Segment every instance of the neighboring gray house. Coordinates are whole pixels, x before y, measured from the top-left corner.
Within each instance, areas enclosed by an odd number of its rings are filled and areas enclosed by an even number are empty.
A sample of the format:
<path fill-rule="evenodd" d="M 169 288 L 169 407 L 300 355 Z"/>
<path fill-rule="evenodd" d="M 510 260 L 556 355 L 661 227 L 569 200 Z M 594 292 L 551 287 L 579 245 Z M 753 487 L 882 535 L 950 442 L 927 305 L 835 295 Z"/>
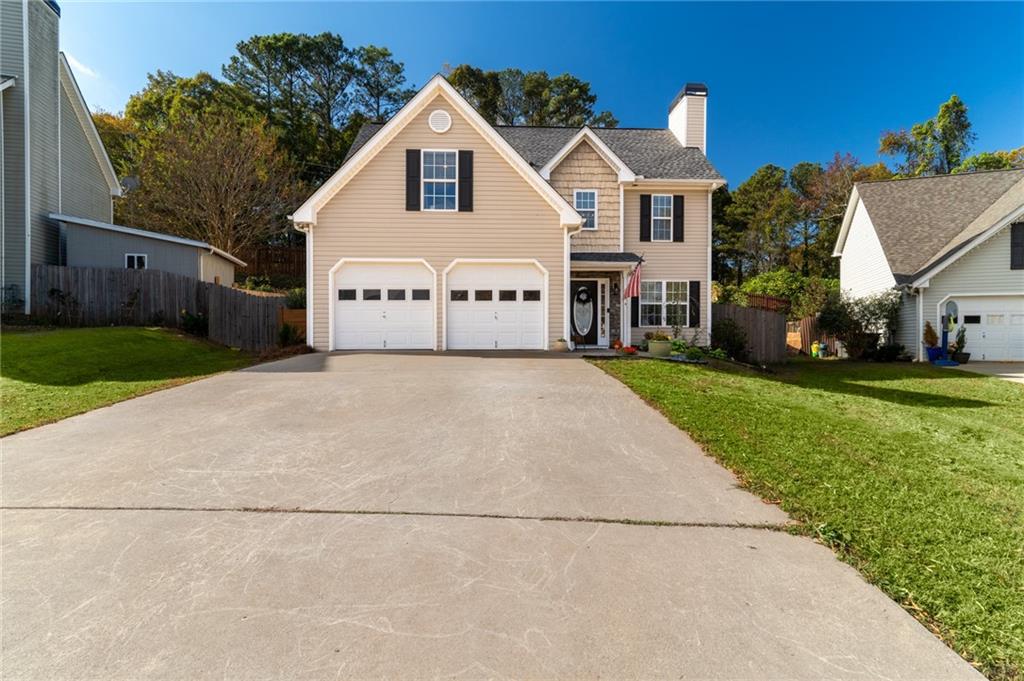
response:
<path fill-rule="evenodd" d="M 204 242 L 72 216 L 54 213 L 47 216 L 60 226 L 60 241 L 67 254 L 61 259 L 67 266 L 140 269 L 152 269 L 171 272 L 213 283 L 232 286 L 235 266 L 245 267 L 245 263 L 231 255 Z"/>
<path fill-rule="evenodd" d="M 1024 361 L 1024 169 L 857 183 L 852 193 L 833 255 L 840 257 L 840 287 L 857 298 L 898 287 L 903 297 L 896 339 L 920 360 L 924 358 L 922 335 L 927 320 L 940 332 L 940 319 L 950 301 L 957 305 L 958 325 L 966 326 L 967 350 L 975 360 Z"/>
<path fill-rule="evenodd" d="M 31 264 L 41 263 L 58 264 L 60 247 L 58 226 L 47 217 L 53 211 L 106 222 L 112 221 L 112 198 L 121 194 L 121 187 L 64 54 L 58 51 L 60 8 L 51 0 L 3 0 L 0 5 L 0 130 L 2 173 L 0 266 L 5 308 L 28 309 Z"/>

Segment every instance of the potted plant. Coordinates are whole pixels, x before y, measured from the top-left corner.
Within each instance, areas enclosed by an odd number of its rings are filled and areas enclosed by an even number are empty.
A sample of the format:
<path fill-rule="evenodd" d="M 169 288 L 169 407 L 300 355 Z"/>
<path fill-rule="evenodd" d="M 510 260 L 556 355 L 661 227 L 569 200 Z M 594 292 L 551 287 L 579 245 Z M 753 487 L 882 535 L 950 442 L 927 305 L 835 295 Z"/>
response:
<path fill-rule="evenodd" d="M 563 353 L 568 351 L 568 342 L 563 338 L 557 338 L 552 345 L 552 351 L 557 352 L 561 352 Z"/>
<path fill-rule="evenodd" d="M 937 333 L 929 321 L 926 321 L 923 334 L 923 341 L 926 347 L 927 356 L 930 363 L 942 358 L 943 354 L 943 349 L 938 346 L 939 341 Z"/>
<path fill-rule="evenodd" d="M 657 332 L 651 334 L 648 340 L 648 351 L 652 357 L 669 357 L 672 349 L 672 342 L 670 337 L 663 333 Z"/>
<path fill-rule="evenodd" d="M 966 344 L 966 331 L 965 326 L 961 325 L 957 330 L 956 339 L 956 348 L 952 355 L 953 360 L 961 364 L 969 363 L 970 353 L 965 352 Z"/>

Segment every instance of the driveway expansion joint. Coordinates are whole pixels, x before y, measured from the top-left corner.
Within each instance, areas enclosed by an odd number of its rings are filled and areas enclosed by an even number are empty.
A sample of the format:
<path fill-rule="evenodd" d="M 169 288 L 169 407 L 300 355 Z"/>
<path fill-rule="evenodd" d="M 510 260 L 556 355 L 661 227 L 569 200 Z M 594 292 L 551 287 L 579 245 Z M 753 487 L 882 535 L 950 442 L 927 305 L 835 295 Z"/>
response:
<path fill-rule="evenodd" d="M 787 532 L 796 527 L 797 523 L 742 523 L 668 521 L 623 518 L 520 515 L 473 513 L 346 509 L 325 509 L 294 507 L 228 507 L 138 506 L 44 505 L 2 505 L 0 511 L 55 511 L 59 512 L 74 511 L 107 512 L 129 511 L 172 512 L 278 514 L 391 516 L 506 520 L 627 525 L 658 527 L 682 527 L 728 529 L 751 529 Z"/>

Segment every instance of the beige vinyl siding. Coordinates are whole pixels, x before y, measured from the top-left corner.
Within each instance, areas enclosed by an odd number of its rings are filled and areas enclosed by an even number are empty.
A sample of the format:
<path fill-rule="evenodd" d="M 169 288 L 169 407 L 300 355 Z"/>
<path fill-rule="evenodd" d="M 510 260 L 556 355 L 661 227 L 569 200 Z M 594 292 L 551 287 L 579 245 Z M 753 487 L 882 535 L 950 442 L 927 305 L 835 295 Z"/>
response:
<path fill-rule="evenodd" d="M 25 155 L 24 127 L 25 123 L 25 98 L 23 66 L 22 1 L 9 2 L 5 0 L 0 3 L 0 74 L 17 78 L 16 82 L 1 93 L 3 112 L 3 158 L 2 227 L 3 231 L 2 250 L 2 285 L 16 287 L 18 297 L 24 299 L 25 267 Z"/>
<path fill-rule="evenodd" d="M 620 250 L 619 191 L 617 174 L 587 141 L 583 140 L 550 174 L 550 184 L 573 206 L 575 189 L 598 191 L 596 230 L 584 230 L 571 237 L 571 248 L 578 252 L 607 252 Z"/>
<path fill-rule="evenodd" d="M 199 252 L 200 264 L 200 277 L 203 281 L 214 283 L 230 287 L 234 282 L 235 264 L 213 253 L 205 252 Z M 219 282 L 215 281 L 219 277 Z"/>
<path fill-rule="evenodd" d="M 923 289 L 923 320 L 929 320 L 938 329 L 940 313 L 937 306 L 946 296 L 960 294 L 1011 294 L 1024 295 L 1024 270 L 1010 270 L 1010 229 L 1008 225 L 932 278 L 927 289 Z"/>
<path fill-rule="evenodd" d="M 700 325 L 697 339 L 701 342 L 706 341 L 708 324 L 707 316 L 709 288 L 708 253 L 708 191 L 701 189 L 643 188 L 629 188 L 624 191 L 624 250 L 642 255 L 645 259 L 642 271 L 642 280 L 663 281 L 701 281 Z M 680 194 L 684 196 L 684 242 L 640 242 L 640 198 L 641 194 Z M 645 332 L 660 330 L 647 327 L 632 329 L 632 342 L 640 342 Z M 686 329 L 683 335 L 688 338 L 696 329 Z M 671 332 L 669 328 L 661 328 L 665 332 Z"/>
<path fill-rule="evenodd" d="M 59 152 L 58 108 L 59 96 L 58 55 L 58 16 L 41 0 L 29 0 L 29 76 L 30 107 L 29 111 L 31 168 L 31 263 L 57 264 L 58 259 L 59 227 L 46 216 L 55 209 L 59 210 Z"/>
<path fill-rule="evenodd" d="M 697 146 L 703 153 L 705 150 L 705 115 L 707 98 L 700 96 L 691 96 L 687 98 L 687 108 L 686 112 L 687 116 L 686 124 L 687 146 Z"/>
<path fill-rule="evenodd" d="M 565 232 L 560 223 L 558 212 L 525 181 L 458 112 L 443 95 L 439 95 L 320 210 L 313 231 L 312 285 L 313 315 L 313 347 L 328 349 L 329 305 L 334 305 L 335 292 L 328 290 L 329 271 L 341 258 L 423 258 L 437 271 L 437 332 L 440 345 L 443 306 L 442 273 L 455 258 L 535 259 L 549 271 L 548 312 L 549 341 L 564 335 L 563 321 Z M 414 212 L 405 210 L 405 150 L 410 149 L 474 150 L 474 212 Z M 452 114 L 451 130 L 443 134 L 434 133 L 427 125 L 427 116 L 439 107 Z"/>
<path fill-rule="evenodd" d="M 103 222 L 112 222 L 112 204 L 109 186 L 72 104 L 66 89 L 61 86 L 61 213 Z"/>

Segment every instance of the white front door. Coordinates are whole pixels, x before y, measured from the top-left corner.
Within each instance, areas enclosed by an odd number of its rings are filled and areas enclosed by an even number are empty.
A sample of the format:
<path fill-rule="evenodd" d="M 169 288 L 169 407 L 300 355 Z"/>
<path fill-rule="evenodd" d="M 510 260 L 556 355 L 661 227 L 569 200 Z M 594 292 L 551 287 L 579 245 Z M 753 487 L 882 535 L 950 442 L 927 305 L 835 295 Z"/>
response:
<path fill-rule="evenodd" d="M 356 262 L 344 264 L 334 275 L 334 340 L 332 349 L 433 349 L 435 335 L 433 298 L 434 274 L 421 263 L 367 263 Z"/>
<path fill-rule="evenodd" d="M 1024 296 L 995 296 L 974 298 L 967 297 L 955 299 L 958 306 L 959 322 L 966 328 L 966 351 L 971 354 L 971 361 L 1024 361 Z M 951 334 L 951 341 L 955 339 L 955 330 Z"/>
<path fill-rule="evenodd" d="M 446 307 L 447 347 L 452 350 L 507 349 L 544 349 L 547 345 L 544 335 L 544 321 L 547 302 L 543 273 L 533 264 L 466 263 L 456 265 L 447 275 Z"/>

